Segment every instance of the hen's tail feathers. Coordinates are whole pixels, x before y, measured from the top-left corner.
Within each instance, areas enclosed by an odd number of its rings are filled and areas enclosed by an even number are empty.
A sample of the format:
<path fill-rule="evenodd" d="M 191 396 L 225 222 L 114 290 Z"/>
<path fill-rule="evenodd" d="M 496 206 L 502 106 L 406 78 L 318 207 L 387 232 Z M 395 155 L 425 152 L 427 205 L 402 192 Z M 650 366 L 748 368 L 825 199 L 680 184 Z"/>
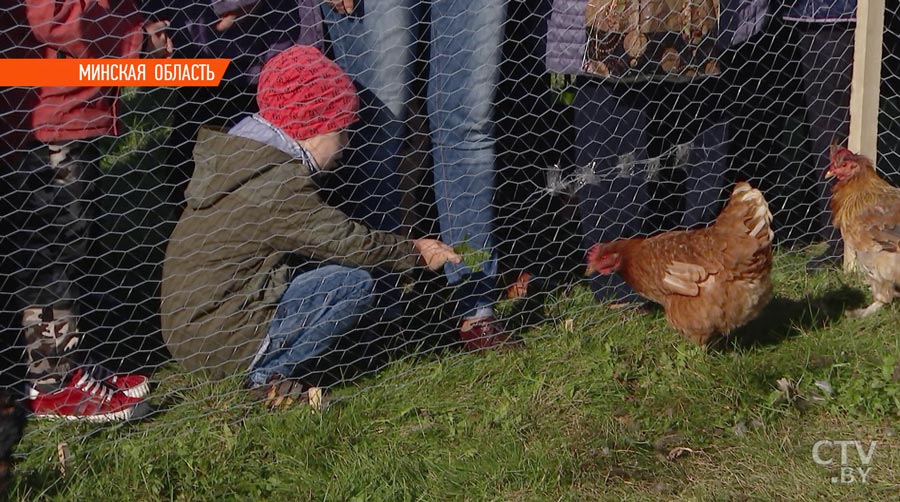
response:
<path fill-rule="evenodd" d="M 759 190 L 752 188 L 750 184 L 746 182 L 737 183 L 725 208 L 719 216 L 716 223 L 717 226 L 723 225 L 733 229 L 745 228 L 746 234 L 757 242 L 759 248 L 772 245 L 773 233 L 771 228 L 772 216 L 765 198 Z"/>

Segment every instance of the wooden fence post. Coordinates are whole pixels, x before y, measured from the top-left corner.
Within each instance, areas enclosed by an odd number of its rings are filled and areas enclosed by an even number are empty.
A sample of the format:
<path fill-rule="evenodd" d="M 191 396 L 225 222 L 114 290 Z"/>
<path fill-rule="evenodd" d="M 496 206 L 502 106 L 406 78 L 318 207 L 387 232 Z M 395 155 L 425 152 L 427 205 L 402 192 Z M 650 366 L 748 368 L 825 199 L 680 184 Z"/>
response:
<path fill-rule="evenodd" d="M 884 0 L 858 0 L 857 9 L 857 20 L 855 32 L 854 55 L 850 107 L 850 131 L 848 146 L 850 150 L 867 156 L 877 163 L 877 139 L 882 57 L 882 46 L 884 26 L 885 6 Z M 850 271 L 855 269 L 855 250 L 847 248 L 845 243 L 844 266 L 845 270 Z"/>

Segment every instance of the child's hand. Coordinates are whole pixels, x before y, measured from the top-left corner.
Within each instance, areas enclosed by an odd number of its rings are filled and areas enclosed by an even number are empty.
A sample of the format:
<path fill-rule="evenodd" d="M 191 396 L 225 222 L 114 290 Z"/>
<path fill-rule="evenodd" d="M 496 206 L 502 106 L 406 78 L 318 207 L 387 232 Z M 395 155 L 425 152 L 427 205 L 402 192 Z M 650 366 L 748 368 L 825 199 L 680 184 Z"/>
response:
<path fill-rule="evenodd" d="M 345 14 L 351 14 L 354 9 L 354 0 L 328 0 L 331 5 L 333 9 L 340 13 Z"/>
<path fill-rule="evenodd" d="M 459 263 L 462 261 L 462 257 L 455 252 L 453 248 L 436 239 L 415 239 L 414 243 L 421 256 L 423 262 L 431 271 L 437 271 L 443 267 L 446 262 Z"/>
<path fill-rule="evenodd" d="M 217 23 L 215 24 L 214 29 L 219 32 L 224 32 L 234 25 L 237 20 L 243 16 L 251 14 L 257 6 L 259 2 L 256 2 L 230 12 L 225 13 L 221 15 Z"/>
<path fill-rule="evenodd" d="M 231 27 L 235 22 L 237 18 L 243 12 L 234 11 L 223 14 L 215 26 L 215 30 L 221 32 L 225 31 Z"/>
<path fill-rule="evenodd" d="M 156 21 L 144 24 L 146 57 L 151 58 L 168 58 L 172 56 L 174 52 L 174 44 L 167 34 L 167 30 L 170 24 L 170 21 Z"/>

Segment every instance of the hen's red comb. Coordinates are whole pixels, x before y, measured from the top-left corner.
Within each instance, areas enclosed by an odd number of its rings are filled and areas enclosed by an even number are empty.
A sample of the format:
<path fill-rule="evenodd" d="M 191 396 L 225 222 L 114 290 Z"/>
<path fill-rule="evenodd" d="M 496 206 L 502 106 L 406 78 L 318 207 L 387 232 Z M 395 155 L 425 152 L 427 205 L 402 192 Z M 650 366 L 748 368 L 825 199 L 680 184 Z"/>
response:
<path fill-rule="evenodd" d="M 590 263 L 597 260 L 600 251 L 599 246 L 600 248 L 599 242 L 590 247 L 587 253 L 587 262 Z"/>

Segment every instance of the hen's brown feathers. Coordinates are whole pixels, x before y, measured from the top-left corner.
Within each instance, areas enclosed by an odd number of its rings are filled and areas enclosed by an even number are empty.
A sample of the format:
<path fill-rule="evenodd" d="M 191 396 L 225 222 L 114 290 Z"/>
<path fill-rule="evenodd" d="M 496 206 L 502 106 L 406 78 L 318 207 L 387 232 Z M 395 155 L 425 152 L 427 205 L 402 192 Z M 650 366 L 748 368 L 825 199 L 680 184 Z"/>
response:
<path fill-rule="evenodd" d="M 841 230 L 844 238 L 857 248 L 873 248 L 874 241 L 886 239 L 896 245 L 898 237 L 897 228 L 900 223 L 900 190 L 882 179 L 869 164 L 864 164 L 856 176 L 839 182 L 833 188 L 833 194 L 831 202 L 835 226 Z"/>
<path fill-rule="evenodd" d="M 881 305 L 889 303 L 897 296 L 900 285 L 900 189 L 891 185 L 877 174 L 869 158 L 848 153 L 834 161 L 856 168 L 834 185 L 831 203 L 835 226 L 840 229 L 844 242 L 856 252 L 856 261 L 869 282 L 875 301 L 869 308 L 861 312 L 865 315 L 877 311 Z"/>
<path fill-rule="evenodd" d="M 704 229 L 667 232 L 645 239 L 627 239 L 600 246 L 600 253 L 619 253 L 623 258 L 619 273 L 638 293 L 664 306 L 670 324 L 692 341 L 702 344 L 717 335 L 724 335 L 755 317 L 772 297 L 769 276 L 771 265 L 771 215 L 763 195 L 746 183 L 738 183 L 727 205 L 713 225 Z"/>

